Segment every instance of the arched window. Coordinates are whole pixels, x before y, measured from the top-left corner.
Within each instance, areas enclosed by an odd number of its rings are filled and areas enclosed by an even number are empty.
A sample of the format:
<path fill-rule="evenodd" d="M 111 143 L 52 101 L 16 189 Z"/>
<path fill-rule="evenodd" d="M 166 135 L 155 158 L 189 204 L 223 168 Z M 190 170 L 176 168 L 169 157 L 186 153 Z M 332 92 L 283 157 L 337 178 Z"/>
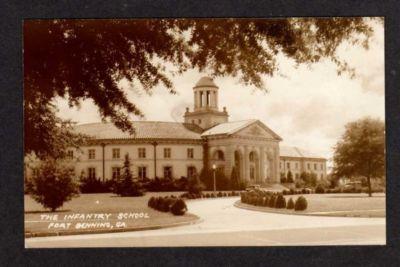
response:
<path fill-rule="evenodd" d="M 249 160 L 252 162 L 256 161 L 255 160 L 255 153 L 253 152 L 252 151 L 249 155 Z"/>
<path fill-rule="evenodd" d="M 217 150 L 214 155 L 214 159 L 217 160 L 224 160 L 224 154 L 222 150 Z"/>

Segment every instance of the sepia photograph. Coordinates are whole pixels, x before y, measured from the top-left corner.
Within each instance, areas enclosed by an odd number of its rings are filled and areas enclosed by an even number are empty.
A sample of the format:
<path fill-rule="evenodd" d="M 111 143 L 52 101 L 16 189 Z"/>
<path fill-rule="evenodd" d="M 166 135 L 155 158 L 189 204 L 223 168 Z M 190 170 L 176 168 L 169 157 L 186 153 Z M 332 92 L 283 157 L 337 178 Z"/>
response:
<path fill-rule="evenodd" d="M 385 19 L 381 17 L 283 17 L 279 18 L 180 18 L 113 19 L 24 19 L 23 24 L 23 76 L 24 178 L 24 232 L 25 248 L 166 247 L 248 247 L 386 245 L 385 61 Z"/>

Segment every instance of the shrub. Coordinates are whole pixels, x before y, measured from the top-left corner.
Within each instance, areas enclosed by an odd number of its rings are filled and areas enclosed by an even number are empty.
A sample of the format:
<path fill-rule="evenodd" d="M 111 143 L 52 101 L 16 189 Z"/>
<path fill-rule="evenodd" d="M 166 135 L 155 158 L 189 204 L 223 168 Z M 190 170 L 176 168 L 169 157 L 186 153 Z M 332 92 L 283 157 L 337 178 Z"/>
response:
<path fill-rule="evenodd" d="M 38 172 L 33 175 L 27 182 L 27 191 L 35 201 L 43 205 L 44 208 L 48 208 L 53 212 L 60 207 L 66 202 L 79 195 L 78 185 L 73 182 L 73 178 L 74 172 L 71 168 L 63 166 L 62 163 L 56 160 L 48 160 L 41 162 L 38 168 Z"/>
<path fill-rule="evenodd" d="M 258 197 L 257 202 L 257 206 L 263 206 L 264 202 L 264 197 Z"/>
<path fill-rule="evenodd" d="M 170 209 L 173 215 L 179 216 L 184 215 L 187 210 L 187 208 L 186 203 L 181 199 L 177 199 L 172 205 Z"/>
<path fill-rule="evenodd" d="M 325 192 L 325 190 L 321 184 L 319 184 L 315 189 L 315 193 L 320 194 L 326 193 Z"/>
<path fill-rule="evenodd" d="M 301 211 L 307 209 L 308 204 L 306 198 L 305 198 L 302 196 L 298 197 L 298 198 L 295 203 L 294 210 L 297 211 Z"/>
<path fill-rule="evenodd" d="M 151 197 L 148 202 L 148 206 L 152 208 L 155 208 L 156 202 L 156 198 L 155 197 Z"/>
<path fill-rule="evenodd" d="M 294 209 L 294 205 L 295 205 L 293 200 L 294 199 L 290 198 L 287 204 L 287 209 Z"/>
<path fill-rule="evenodd" d="M 272 195 L 269 200 L 268 205 L 269 207 L 274 208 L 275 206 L 275 202 L 276 196 L 274 195 Z"/>
<path fill-rule="evenodd" d="M 264 199 L 264 201 L 263 206 L 268 207 L 269 203 L 269 201 L 270 197 L 268 196 L 267 195 Z"/>
<path fill-rule="evenodd" d="M 284 197 L 282 196 L 284 195 L 279 194 L 276 199 L 275 204 L 275 208 L 286 208 L 286 201 Z"/>
<path fill-rule="evenodd" d="M 218 192 L 217 195 L 217 197 L 222 197 L 222 192 Z"/>

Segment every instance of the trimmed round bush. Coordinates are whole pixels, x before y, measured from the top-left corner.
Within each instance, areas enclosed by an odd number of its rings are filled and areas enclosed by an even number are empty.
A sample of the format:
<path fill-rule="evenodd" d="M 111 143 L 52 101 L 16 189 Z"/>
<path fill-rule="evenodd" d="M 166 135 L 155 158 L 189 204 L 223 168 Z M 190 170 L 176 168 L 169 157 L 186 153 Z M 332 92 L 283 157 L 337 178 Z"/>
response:
<path fill-rule="evenodd" d="M 308 205 L 306 198 L 302 196 L 298 197 L 298 198 L 295 203 L 294 209 L 295 211 L 299 211 L 306 210 Z"/>
<path fill-rule="evenodd" d="M 283 194 L 282 196 L 281 194 L 277 196 L 275 203 L 275 208 L 286 208 L 286 201 L 284 197 L 283 198 Z"/>
<path fill-rule="evenodd" d="M 155 208 L 156 202 L 156 198 L 155 197 L 151 197 L 148 202 L 148 206 L 152 208 Z"/>
<path fill-rule="evenodd" d="M 276 196 L 274 195 L 272 195 L 269 200 L 268 205 L 269 207 L 274 208 L 275 206 L 275 202 Z"/>
<path fill-rule="evenodd" d="M 293 200 L 294 199 L 290 198 L 287 204 L 287 209 L 294 209 L 294 205 L 295 205 Z"/>
<path fill-rule="evenodd" d="M 269 203 L 269 201 L 270 197 L 268 196 L 267 195 L 264 199 L 263 206 L 268 207 Z"/>
<path fill-rule="evenodd" d="M 179 216 L 184 215 L 187 210 L 187 208 L 186 204 L 183 199 L 177 199 L 172 205 L 170 209 L 173 215 Z"/>

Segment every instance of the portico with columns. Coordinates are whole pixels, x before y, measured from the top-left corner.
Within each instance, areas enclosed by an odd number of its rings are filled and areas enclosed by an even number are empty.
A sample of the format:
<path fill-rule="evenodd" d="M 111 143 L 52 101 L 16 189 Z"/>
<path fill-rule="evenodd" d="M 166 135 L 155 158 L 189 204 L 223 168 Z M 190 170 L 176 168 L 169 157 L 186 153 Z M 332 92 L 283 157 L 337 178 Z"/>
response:
<path fill-rule="evenodd" d="M 202 137 L 207 140 L 208 145 L 209 161 L 208 166 L 215 164 L 217 168 L 222 169 L 227 177 L 231 176 L 232 170 L 235 166 L 241 180 L 245 180 L 250 184 L 279 183 L 279 143 L 282 139 L 269 129 L 261 122 L 257 120 L 247 120 L 236 122 L 226 123 L 217 126 L 203 133 Z M 219 129 L 214 129 L 220 126 Z"/>

